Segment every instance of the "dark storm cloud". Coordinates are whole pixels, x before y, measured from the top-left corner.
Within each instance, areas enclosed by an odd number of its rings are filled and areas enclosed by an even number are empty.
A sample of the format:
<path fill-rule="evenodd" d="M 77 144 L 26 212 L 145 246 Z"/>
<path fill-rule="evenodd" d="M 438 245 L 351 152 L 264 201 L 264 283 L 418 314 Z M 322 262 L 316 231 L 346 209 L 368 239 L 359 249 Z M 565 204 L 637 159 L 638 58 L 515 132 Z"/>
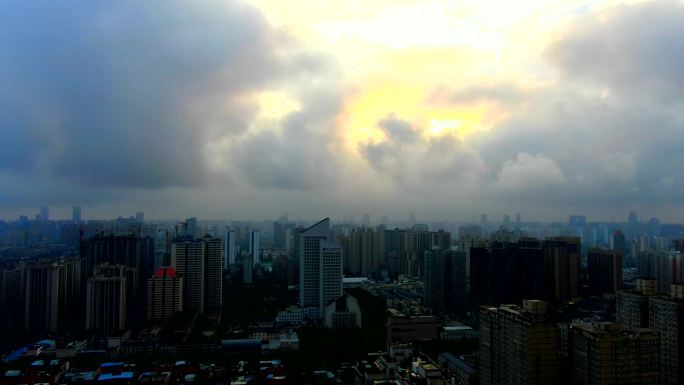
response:
<path fill-rule="evenodd" d="M 661 102 L 667 103 L 675 101 L 680 102 L 684 99 L 684 38 L 684 4 L 672 1 L 656 1 L 625 7 L 620 7 L 605 12 L 600 17 L 590 17 L 578 23 L 547 51 L 546 55 L 565 74 L 571 77 L 586 79 L 598 85 L 604 85 L 618 91 L 627 91 L 644 96 L 657 98 Z"/>
<path fill-rule="evenodd" d="M 6 172 L 45 172 L 68 177 L 82 184 L 155 188 L 178 185 L 190 186 L 203 183 L 207 172 L 204 146 L 217 129 L 224 134 L 245 132 L 251 108 L 231 101 L 230 96 L 264 84 L 278 72 L 278 62 L 272 52 L 278 38 L 259 13 L 245 6 L 188 2 L 136 1 L 102 2 L 78 1 L 44 2 L 3 2 L 0 7 L 0 167 Z M 211 128 L 192 114 L 194 104 L 222 104 L 221 122 Z"/>

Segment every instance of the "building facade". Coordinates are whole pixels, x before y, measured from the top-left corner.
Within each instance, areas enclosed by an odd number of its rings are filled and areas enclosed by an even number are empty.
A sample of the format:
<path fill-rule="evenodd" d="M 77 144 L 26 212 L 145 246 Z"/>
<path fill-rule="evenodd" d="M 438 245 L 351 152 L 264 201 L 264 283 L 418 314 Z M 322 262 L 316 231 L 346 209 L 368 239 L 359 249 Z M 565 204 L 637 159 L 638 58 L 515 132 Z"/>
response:
<path fill-rule="evenodd" d="M 590 293 L 596 295 L 601 295 L 607 293 L 614 293 L 622 288 L 622 254 L 616 250 L 609 250 L 596 248 L 592 248 L 587 252 L 588 276 L 588 282 Z"/>
<path fill-rule="evenodd" d="M 329 217 L 302 231 L 299 237 L 300 292 L 299 301 L 300 306 L 306 308 L 318 308 L 319 318 L 322 318 L 325 306 L 328 302 L 342 296 L 342 248 L 338 245 L 330 242 L 330 230 Z"/>
<path fill-rule="evenodd" d="M 682 383 L 684 380 L 684 334 L 682 331 L 684 328 L 684 285 L 678 284 L 673 284 L 671 288 L 671 296 L 654 296 L 649 298 L 649 328 L 657 330 L 660 334 L 660 384 L 665 385 L 673 385 Z"/>
<path fill-rule="evenodd" d="M 481 380 L 483 385 L 502 384 L 511 385 L 534 384 L 551 384 L 558 383 L 559 364 L 558 355 L 558 327 L 546 317 L 546 302 L 535 300 L 525 300 L 522 307 L 515 305 L 504 305 L 496 307 L 481 306 L 480 325 L 480 354 Z"/>
<path fill-rule="evenodd" d="M 608 322 L 574 322 L 570 327 L 572 374 L 574 384 L 579 385 L 595 384 L 600 385 L 628 385 L 657 384 L 659 376 L 659 337 L 657 331 L 643 328 L 631 329 L 625 329 L 616 324 Z"/>
<path fill-rule="evenodd" d="M 147 280 L 147 321 L 170 319 L 183 310 L 183 277 L 173 268 L 168 267 L 161 268 L 151 277 Z"/>

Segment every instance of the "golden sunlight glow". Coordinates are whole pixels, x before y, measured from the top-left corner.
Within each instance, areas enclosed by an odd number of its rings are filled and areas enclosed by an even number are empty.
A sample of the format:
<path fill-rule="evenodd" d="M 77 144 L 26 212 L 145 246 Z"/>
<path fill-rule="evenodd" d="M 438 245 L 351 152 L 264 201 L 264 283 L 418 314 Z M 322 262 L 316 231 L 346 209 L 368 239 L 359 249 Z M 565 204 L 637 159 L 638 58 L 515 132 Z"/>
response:
<path fill-rule="evenodd" d="M 368 85 L 351 99 L 347 105 L 341 119 L 342 136 L 348 149 L 356 149 L 360 143 L 377 143 L 386 140 L 386 134 L 379 125 L 381 120 L 390 117 L 406 121 L 412 125 L 423 137 L 430 137 L 444 135 L 453 135 L 461 139 L 477 132 L 486 130 L 506 117 L 506 113 L 497 106 L 490 103 L 481 103 L 453 106 L 436 105 L 430 102 L 427 91 L 417 85 L 405 84 L 381 84 L 379 85 Z"/>
<path fill-rule="evenodd" d="M 461 127 L 461 122 L 458 120 L 452 119 L 454 120 L 443 120 L 431 119 L 429 127 L 431 135 L 438 135 L 443 133 L 449 130 L 458 130 L 459 127 Z"/>
<path fill-rule="evenodd" d="M 259 117 L 263 119 L 279 119 L 293 112 L 299 111 L 301 107 L 300 103 L 286 94 L 281 92 L 273 91 L 266 91 L 258 94 L 258 103 L 260 107 L 260 112 Z"/>
<path fill-rule="evenodd" d="M 261 0 L 253 2 L 263 13 L 269 23 L 291 35 L 315 51 L 333 57 L 340 70 L 339 75 L 353 91 L 344 95 L 343 109 L 338 117 L 337 132 L 346 149 L 355 152 L 360 143 L 377 143 L 388 139 L 378 122 L 392 116 L 408 122 L 425 138 L 447 135 L 465 139 L 478 132 L 489 129 L 512 114 L 517 105 L 494 100 L 454 101 L 448 99 L 449 92 L 485 84 L 514 83 L 525 89 L 547 82 L 553 75 L 541 56 L 558 29 L 578 16 L 617 4 L 641 0 L 560 0 L 496 1 L 466 0 L 455 2 L 416 0 L 330 0 L 325 2 L 305 0 Z M 284 95 L 268 94 L 261 96 L 262 115 L 276 119 L 300 108 L 297 102 Z M 435 90 L 444 90 L 447 97 L 439 101 L 434 100 Z"/>

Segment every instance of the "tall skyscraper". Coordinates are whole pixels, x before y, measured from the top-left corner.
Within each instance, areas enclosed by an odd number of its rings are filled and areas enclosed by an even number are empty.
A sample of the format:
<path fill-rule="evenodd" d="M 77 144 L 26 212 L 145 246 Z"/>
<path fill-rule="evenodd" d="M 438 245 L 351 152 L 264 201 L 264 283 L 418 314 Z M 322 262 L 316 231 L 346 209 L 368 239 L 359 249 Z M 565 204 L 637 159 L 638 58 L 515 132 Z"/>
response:
<path fill-rule="evenodd" d="M 101 332 L 103 336 L 111 336 L 117 332 L 125 329 L 127 325 L 126 299 L 127 295 L 126 276 L 110 277 L 100 275 L 89 278 L 87 282 L 86 311 L 86 330 Z"/>
<path fill-rule="evenodd" d="M 170 319 L 183 310 L 183 276 L 177 273 L 176 269 L 169 267 L 162 267 L 154 275 L 147 280 L 147 321 Z"/>
<path fill-rule="evenodd" d="M 139 211 L 135 213 L 135 218 L 137 222 L 143 223 L 145 217 L 144 212 L 140 211 Z"/>
<path fill-rule="evenodd" d="M 234 230 L 227 230 L 225 234 L 224 257 L 224 269 L 228 269 L 232 265 L 236 263 L 235 259 L 236 255 L 236 234 Z"/>
<path fill-rule="evenodd" d="M 39 220 L 44 221 L 48 221 L 50 220 L 49 207 L 45 205 L 40 207 Z"/>
<path fill-rule="evenodd" d="M 78 224 L 82 222 L 82 215 L 81 206 L 73 206 L 72 213 L 72 222 Z"/>
<path fill-rule="evenodd" d="M 674 283 L 671 287 L 671 292 L 670 296 L 654 296 L 649 298 L 649 328 L 657 330 L 660 335 L 660 379 L 659 384 L 664 385 L 670 385 L 681 384 L 684 380 L 684 333 L 681 331 L 684 330 L 684 285 Z"/>
<path fill-rule="evenodd" d="M 300 295 L 299 302 L 301 307 L 308 308 L 317 308 L 319 319 L 323 314 L 324 308 L 328 301 L 335 299 L 342 295 L 342 248 L 329 241 L 331 236 L 329 217 L 302 231 L 299 238 L 300 288 Z"/>
<path fill-rule="evenodd" d="M 622 254 L 615 250 L 609 250 L 593 248 L 588 251 L 587 257 L 589 288 L 590 292 L 596 295 L 601 295 L 605 293 L 613 293 L 622 288 Z"/>
<path fill-rule="evenodd" d="M 260 235 L 258 230 L 252 230 L 250 234 L 249 253 L 252 257 L 254 266 L 261 263 L 260 244 Z"/>
<path fill-rule="evenodd" d="M 558 383 L 559 363 L 557 355 L 558 341 L 558 327 L 546 317 L 547 304 L 543 301 L 531 300 L 525 300 L 522 307 L 515 305 L 504 305 L 497 307 L 484 306 L 480 308 L 480 368 L 481 384 L 486 385 L 493 385 L 554 384 Z"/>
<path fill-rule="evenodd" d="M 219 310 L 222 302 L 222 279 L 223 243 L 220 239 L 208 236 L 197 240 L 185 239 L 177 239 L 172 244 L 172 264 L 178 272 L 184 276 L 184 292 L 183 305 L 185 309 L 192 311 L 198 311 L 202 314 L 215 312 Z"/>

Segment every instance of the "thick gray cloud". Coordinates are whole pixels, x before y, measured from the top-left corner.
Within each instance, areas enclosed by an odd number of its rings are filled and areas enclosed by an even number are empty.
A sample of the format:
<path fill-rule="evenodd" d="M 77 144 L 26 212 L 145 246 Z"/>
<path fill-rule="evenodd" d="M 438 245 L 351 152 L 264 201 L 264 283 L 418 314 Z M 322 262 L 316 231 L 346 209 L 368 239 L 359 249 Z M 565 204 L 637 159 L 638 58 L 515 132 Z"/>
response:
<path fill-rule="evenodd" d="M 434 199 L 446 206 L 469 202 L 463 210 L 475 215 L 476 210 L 502 212 L 520 210 L 551 219 L 575 211 L 584 212 L 599 218 L 634 209 L 649 214 L 658 214 L 673 219 L 670 208 L 683 205 L 684 174 L 678 166 L 684 159 L 684 111 L 680 103 L 684 86 L 680 69 L 684 61 L 682 41 L 684 6 L 671 2 L 656 2 L 612 9 L 601 14 L 586 16 L 546 50 L 545 59 L 558 73 L 556 82 L 532 89 L 525 89 L 510 83 L 465 86 L 453 89 L 441 88 L 430 95 L 434 103 L 462 105 L 483 102 L 493 103 L 512 113 L 509 118 L 488 131 L 479 133 L 461 142 L 449 137 L 438 139 L 413 137 L 409 140 L 399 140 L 390 133 L 388 141 L 361 146 L 360 152 L 373 168 L 395 176 L 405 191 L 411 191 L 411 181 L 420 181 L 429 200 L 440 190 L 450 192 L 452 200 Z M 431 142 L 447 142 L 441 157 L 436 160 Z M 430 174 L 434 169 L 442 166 L 452 172 Z M 475 170 L 470 176 L 465 170 Z"/>
<path fill-rule="evenodd" d="M 0 167 L 11 172 L 46 172 L 69 177 L 82 184 L 155 188 L 180 185 L 193 186 L 204 183 L 207 173 L 204 146 L 216 131 L 244 133 L 251 112 L 249 106 L 231 101 L 230 96 L 262 85 L 278 74 L 278 61 L 272 51 L 279 38 L 256 11 L 236 3 L 195 6 L 194 2 L 136 1 L 106 2 L 71 1 L 61 2 L 5 2 L 0 5 L 0 102 Z M 221 127 L 212 126 L 192 115 L 194 105 L 220 103 L 222 107 Z"/>
<path fill-rule="evenodd" d="M 634 94 L 657 99 L 660 103 L 682 102 L 684 98 L 684 73 L 681 68 L 684 61 L 684 4 L 672 1 L 655 1 L 628 7 L 621 7 L 606 11 L 600 17 L 589 17 L 580 21 L 557 42 L 548 49 L 546 55 L 567 76 L 587 80 L 597 85 L 609 87 L 620 92 L 628 91 Z"/>
<path fill-rule="evenodd" d="M 296 190 L 303 194 L 313 194 L 321 186 L 332 187 L 337 184 L 339 175 L 343 170 L 338 169 L 339 163 L 330 146 L 335 140 L 335 118 L 341 106 L 341 96 L 334 87 L 321 87 L 307 92 L 302 97 L 302 109 L 286 116 L 279 122 L 277 130 L 264 130 L 245 135 L 233 145 L 234 149 L 228 159 L 236 168 L 236 173 L 245 181 L 261 189 Z"/>
<path fill-rule="evenodd" d="M 681 71 L 684 6 L 671 2 L 639 4 L 587 15 L 545 51 L 545 59 L 558 77 L 531 90 L 512 83 L 467 85 L 436 90 L 429 101 L 444 106 L 486 102 L 499 106 L 511 115 L 492 129 L 461 139 L 453 135 L 425 136 L 426 129 L 402 119 L 401 110 L 376 122 L 385 135 L 384 141 L 362 143 L 350 154 L 339 118 L 348 93 L 333 60 L 300 47 L 290 37 L 272 29 L 256 10 L 237 4 L 182 2 L 70 2 L 0 3 L 0 157 L 0 184 L 10 190 L 0 195 L 0 207 L 83 204 L 106 213 L 143 208 L 153 217 L 227 217 L 274 216 L 285 210 L 300 216 L 339 215 L 362 211 L 395 216 L 415 211 L 422 217 L 462 219 L 478 213 L 529 212 L 543 219 L 558 218 L 575 211 L 599 218 L 633 209 L 665 215 L 684 205 L 684 152 L 684 78 Z M 287 89 L 302 107 L 261 127 L 253 127 L 258 111 L 255 94 L 270 88 Z"/>

